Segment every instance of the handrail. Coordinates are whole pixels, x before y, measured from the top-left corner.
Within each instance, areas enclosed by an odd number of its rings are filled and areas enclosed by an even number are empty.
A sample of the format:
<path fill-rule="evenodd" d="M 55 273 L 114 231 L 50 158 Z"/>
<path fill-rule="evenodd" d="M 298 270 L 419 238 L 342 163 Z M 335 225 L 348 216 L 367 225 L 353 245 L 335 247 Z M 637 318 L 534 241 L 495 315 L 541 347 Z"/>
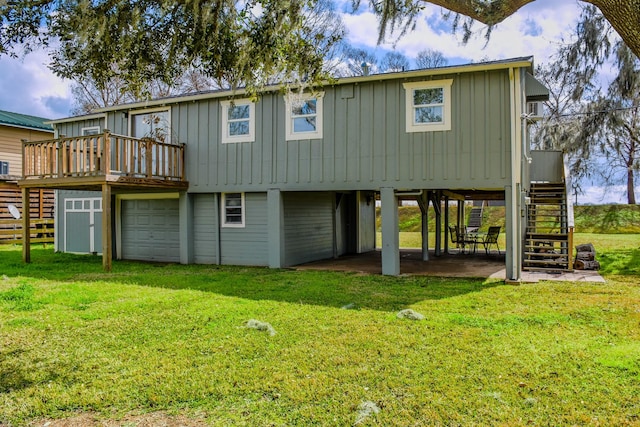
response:
<path fill-rule="evenodd" d="M 184 180 L 184 144 L 174 144 L 162 142 L 149 138 L 136 138 L 112 133 L 105 129 L 103 133 L 78 137 L 68 137 L 39 141 L 23 141 L 23 179 L 46 178 L 84 177 L 114 175 L 153 179 Z"/>
<path fill-rule="evenodd" d="M 567 211 L 568 246 L 567 250 L 568 260 L 568 269 L 573 271 L 573 254 L 574 234 L 575 226 L 573 202 L 571 198 L 572 180 L 568 161 L 567 154 L 563 152 L 563 173 L 565 188 Z"/>

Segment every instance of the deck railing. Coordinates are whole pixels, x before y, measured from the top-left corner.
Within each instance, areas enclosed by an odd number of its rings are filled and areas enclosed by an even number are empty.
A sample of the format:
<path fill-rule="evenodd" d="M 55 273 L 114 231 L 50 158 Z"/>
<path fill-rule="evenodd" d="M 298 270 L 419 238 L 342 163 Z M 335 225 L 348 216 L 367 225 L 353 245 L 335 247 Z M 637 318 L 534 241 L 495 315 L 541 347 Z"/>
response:
<path fill-rule="evenodd" d="M 23 141 L 23 179 L 69 178 L 74 177 L 96 177 L 110 175 L 116 175 L 141 178 L 184 181 L 184 144 L 173 144 L 161 142 L 148 138 L 135 138 L 111 133 L 108 129 L 104 133 L 79 137 L 64 137 L 56 139 L 40 141 Z"/>

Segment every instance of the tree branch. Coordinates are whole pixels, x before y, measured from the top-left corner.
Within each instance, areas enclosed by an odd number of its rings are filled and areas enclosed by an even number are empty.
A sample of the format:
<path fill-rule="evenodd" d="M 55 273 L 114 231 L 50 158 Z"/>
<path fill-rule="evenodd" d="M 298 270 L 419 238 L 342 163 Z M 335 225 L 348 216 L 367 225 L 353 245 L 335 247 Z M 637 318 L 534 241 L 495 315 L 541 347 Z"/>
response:
<path fill-rule="evenodd" d="M 455 12 L 469 17 L 490 26 L 500 23 L 505 19 L 527 4 L 534 2 L 536 0 L 496 0 L 485 2 L 480 2 L 476 0 L 423 0 L 424 2 L 434 4 Z"/>

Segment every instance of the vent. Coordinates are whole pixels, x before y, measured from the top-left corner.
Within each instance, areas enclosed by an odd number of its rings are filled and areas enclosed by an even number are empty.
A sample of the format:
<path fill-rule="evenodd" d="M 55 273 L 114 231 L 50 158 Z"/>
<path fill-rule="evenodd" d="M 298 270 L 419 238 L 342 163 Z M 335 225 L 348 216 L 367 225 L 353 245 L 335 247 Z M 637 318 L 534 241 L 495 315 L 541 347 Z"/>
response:
<path fill-rule="evenodd" d="M 8 175 L 9 173 L 9 162 L 7 161 L 0 161 L 0 175 Z"/>
<path fill-rule="evenodd" d="M 528 102 L 527 105 L 527 118 L 530 120 L 538 120 L 542 119 L 543 113 L 543 103 L 541 102 Z"/>

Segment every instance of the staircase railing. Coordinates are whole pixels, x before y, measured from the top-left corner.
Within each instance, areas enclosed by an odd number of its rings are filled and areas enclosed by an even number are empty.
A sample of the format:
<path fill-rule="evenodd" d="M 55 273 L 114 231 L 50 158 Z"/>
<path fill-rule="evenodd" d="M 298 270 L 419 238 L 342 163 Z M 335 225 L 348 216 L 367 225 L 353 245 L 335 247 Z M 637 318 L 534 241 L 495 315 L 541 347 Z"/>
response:
<path fill-rule="evenodd" d="M 563 177 L 565 185 L 567 212 L 568 243 L 567 253 L 569 257 L 568 261 L 569 261 L 568 269 L 573 271 L 573 258 L 574 236 L 575 225 L 574 218 L 574 211 L 573 202 L 570 196 L 573 187 L 567 155 L 563 153 Z"/>

